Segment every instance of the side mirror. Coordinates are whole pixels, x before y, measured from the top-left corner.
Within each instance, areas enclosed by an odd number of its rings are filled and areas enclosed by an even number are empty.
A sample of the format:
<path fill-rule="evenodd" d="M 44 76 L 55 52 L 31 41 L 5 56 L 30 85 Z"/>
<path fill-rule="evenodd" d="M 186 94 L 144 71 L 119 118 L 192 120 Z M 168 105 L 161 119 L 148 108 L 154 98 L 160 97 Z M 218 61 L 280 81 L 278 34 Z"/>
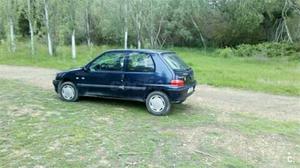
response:
<path fill-rule="evenodd" d="M 84 66 L 83 69 L 84 72 L 89 72 L 89 68 L 86 66 Z"/>

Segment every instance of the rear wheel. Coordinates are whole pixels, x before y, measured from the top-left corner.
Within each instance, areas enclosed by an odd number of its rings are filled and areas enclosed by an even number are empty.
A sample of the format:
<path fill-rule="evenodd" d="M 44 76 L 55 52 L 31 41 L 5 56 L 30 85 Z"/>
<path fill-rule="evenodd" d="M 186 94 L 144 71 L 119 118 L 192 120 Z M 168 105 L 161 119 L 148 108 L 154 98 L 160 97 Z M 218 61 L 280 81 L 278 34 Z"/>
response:
<path fill-rule="evenodd" d="M 171 108 L 171 104 L 168 97 L 165 93 L 157 91 L 156 91 L 149 94 L 146 100 L 146 106 L 149 112 L 150 113 L 154 115 L 159 116 L 165 115 L 169 113 Z"/>
<path fill-rule="evenodd" d="M 59 94 L 61 99 L 68 102 L 74 102 L 78 100 L 78 91 L 75 85 L 71 82 L 66 82 L 62 83 L 59 87 Z"/>

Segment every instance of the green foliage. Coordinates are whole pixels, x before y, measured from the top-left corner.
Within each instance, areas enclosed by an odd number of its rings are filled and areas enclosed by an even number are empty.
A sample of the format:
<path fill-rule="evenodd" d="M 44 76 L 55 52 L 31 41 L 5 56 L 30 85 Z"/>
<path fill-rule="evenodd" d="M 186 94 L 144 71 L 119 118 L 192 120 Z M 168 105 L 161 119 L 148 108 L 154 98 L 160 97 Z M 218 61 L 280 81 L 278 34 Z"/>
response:
<path fill-rule="evenodd" d="M 235 56 L 246 57 L 292 57 L 300 59 L 300 45 L 298 44 L 284 43 L 263 43 L 255 45 L 244 44 L 237 46 L 235 50 L 234 49 L 234 54 Z"/>
<path fill-rule="evenodd" d="M 228 47 L 227 47 L 223 49 L 218 49 L 217 51 L 217 55 L 224 58 L 228 58 L 236 55 L 233 54 L 235 54 L 233 49 Z"/>
<path fill-rule="evenodd" d="M 140 37 L 143 47 L 156 48 L 163 46 L 179 46 L 202 47 L 206 46 L 213 47 L 217 46 L 219 47 L 234 46 L 245 43 L 248 44 L 255 44 L 264 41 L 277 41 L 275 37 L 279 30 L 283 18 L 282 11 L 284 7 L 285 1 L 281 0 L 220 0 L 216 1 L 198 0 L 111 0 L 67 0 L 63 1 L 59 0 L 48 0 L 49 16 L 51 38 L 53 39 L 54 49 L 57 45 L 70 44 L 70 35 L 75 27 L 76 33 L 76 40 L 78 44 L 83 44 L 90 40 L 95 44 L 101 44 L 122 45 L 124 42 L 124 31 L 128 26 L 128 40 L 129 46 L 136 46 L 138 37 Z M 44 4 L 44 0 L 30 0 L 32 12 L 29 17 L 28 11 L 27 0 L 22 1 L 10 0 L 0 0 L 0 39 L 10 35 L 9 24 L 9 18 L 12 18 L 17 37 L 21 35 L 28 37 L 28 18 L 32 19 L 35 34 L 40 42 L 47 43 L 47 31 L 45 23 Z M 300 41 L 299 30 L 299 13 L 300 5 L 294 0 L 288 0 L 294 2 L 287 14 L 287 18 L 286 22 L 294 41 Z M 278 41 L 286 39 L 287 34 L 283 32 Z M 125 12 L 125 2 L 129 9 Z M 124 23 L 126 19 L 128 24 Z"/>

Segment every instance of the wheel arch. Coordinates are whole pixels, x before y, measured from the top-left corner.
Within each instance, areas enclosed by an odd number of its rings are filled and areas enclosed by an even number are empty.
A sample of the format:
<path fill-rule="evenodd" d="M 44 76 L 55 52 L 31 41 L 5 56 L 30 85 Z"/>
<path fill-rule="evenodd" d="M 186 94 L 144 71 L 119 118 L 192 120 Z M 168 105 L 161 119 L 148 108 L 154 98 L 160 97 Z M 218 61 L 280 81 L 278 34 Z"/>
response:
<path fill-rule="evenodd" d="M 72 82 L 76 87 L 76 82 L 75 84 L 74 80 L 72 80 L 69 78 L 64 78 L 59 82 L 58 87 L 58 92 L 59 92 L 62 84 L 66 82 Z"/>
<path fill-rule="evenodd" d="M 169 93 L 164 89 L 162 88 L 151 88 L 147 90 L 145 95 L 143 99 L 145 102 L 149 94 L 153 93 L 151 92 L 157 92 L 155 91 L 161 92 L 167 95 L 168 98 L 170 99 Z"/>

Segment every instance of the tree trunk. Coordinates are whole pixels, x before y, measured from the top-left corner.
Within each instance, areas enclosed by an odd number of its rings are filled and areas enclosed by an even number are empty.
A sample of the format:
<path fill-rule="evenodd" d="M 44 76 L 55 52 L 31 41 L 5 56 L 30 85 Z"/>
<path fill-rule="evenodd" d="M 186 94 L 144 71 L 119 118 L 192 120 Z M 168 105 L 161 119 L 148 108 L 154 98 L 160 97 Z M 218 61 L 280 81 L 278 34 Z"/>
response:
<path fill-rule="evenodd" d="M 76 48 L 75 35 L 75 29 L 73 29 L 72 34 L 72 59 L 76 59 Z"/>
<path fill-rule="evenodd" d="M 141 49 L 141 32 L 140 31 L 141 27 L 141 23 L 139 21 L 138 26 L 138 38 L 137 36 L 138 49 Z"/>
<path fill-rule="evenodd" d="M 27 0 L 28 4 L 28 18 L 30 31 L 31 43 L 31 54 L 33 55 L 35 54 L 34 41 L 34 32 L 32 23 L 31 10 L 31 5 L 30 0 Z"/>
<path fill-rule="evenodd" d="M 48 5 L 47 0 L 44 0 L 44 8 L 45 16 L 45 20 L 47 31 L 48 47 L 48 49 L 49 55 L 53 56 L 53 49 L 51 36 L 50 31 L 49 22 L 48 9 Z"/>
<path fill-rule="evenodd" d="M 137 16 L 137 20 L 138 30 L 138 38 L 137 36 L 138 49 L 141 49 L 141 24 L 142 10 L 142 4 L 143 4 L 142 0 L 140 0 L 140 3 L 139 12 Z"/>
<path fill-rule="evenodd" d="M 90 32 L 90 21 L 89 12 L 89 8 L 88 6 L 86 9 L 86 31 L 87 35 L 86 33 L 87 37 L 87 41 L 88 47 L 91 47 L 91 43 Z M 87 5 L 89 6 L 89 4 Z"/>
<path fill-rule="evenodd" d="M 124 49 L 128 49 L 128 30 L 125 30 L 124 41 Z"/>
<path fill-rule="evenodd" d="M 191 16 L 191 20 L 193 24 L 197 30 L 201 39 L 203 45 L 206 50 L 206 45 L 205 40 L 201 31 L 198 25 L 194 19 L 192 15 Z"/>
<path fill-rule="evenodd" d="M 124 33 L 124 49 L 127 49 L 128 47 L 128 0 L 125 0 L 125 18 Z"/>
<path fill-rule="evenodd" d="M 287 20 L 286 16 L 287 18 L 287 13 L 290 7 L 290 2 L 291 1 L 287 0 L 285 1 L 285 5 L 282 11 L 282 14 L 283 22 L 287 36 L 289 42 L 293 43 L 293 40 L 289 29 L 287 24 Z"/>
<path fill-rule="evenodd" d="M 289 28 L 288 28 L 286 20 L 285 19 L 284 24 L 286 31 L 288 39 L 289 42 L 293 43 L 293 39 L 290 32 Z"/>
<path fill-rule="evenodd" d="M 136 16 L 137 31 L 137 48 L 140 49 L 141 49 L 141 23 L 139 15 L 140 16 L 138 13 Z"/>
<path fill-rule="evenodd" d="M 35 55 L 34 40 L 34 33 L 32 23 L 33 22 L 29 21 L 30 34 L 31 40 L 31 54 L 34 55 Z"/>
<path fill-rule="evenodd" d="M 11 52 L 15 52 L 16 48 L 15 40 L 14 27 L 13 20 L 10 16 L 9 20 L 10 30 L 10 48 Z"/>

